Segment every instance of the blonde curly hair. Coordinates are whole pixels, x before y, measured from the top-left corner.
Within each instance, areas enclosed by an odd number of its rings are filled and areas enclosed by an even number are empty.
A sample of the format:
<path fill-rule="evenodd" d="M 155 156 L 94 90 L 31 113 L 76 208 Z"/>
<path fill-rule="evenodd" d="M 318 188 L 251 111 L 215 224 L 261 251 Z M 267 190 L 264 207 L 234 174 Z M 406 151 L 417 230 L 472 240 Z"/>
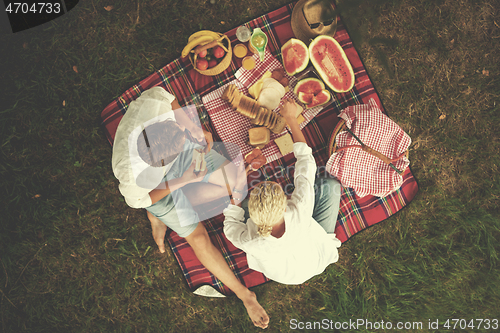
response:
<path fill-rule="evenodd" d="M 277 182 L 271 182 L 265 181 L 256 185 L 254 189 L 251 191 L 248 206 L 250 216 L 254 222 L 258 227 L 258 232 L 261 236 L 266 237 L 270 235 L 272 231 L 272 227 L 283 218 L 286 208 L 287 198 L 283 191 L 282 187 Z"/>

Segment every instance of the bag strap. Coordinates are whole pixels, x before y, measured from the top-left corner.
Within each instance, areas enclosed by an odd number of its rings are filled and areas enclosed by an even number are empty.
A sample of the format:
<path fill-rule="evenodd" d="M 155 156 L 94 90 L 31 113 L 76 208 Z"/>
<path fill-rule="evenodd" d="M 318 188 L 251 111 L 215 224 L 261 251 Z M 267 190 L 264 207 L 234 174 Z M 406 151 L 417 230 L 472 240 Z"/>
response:
<path fill-rule="evenodd" d="M 380 159 L 387 164 L 392 168 L 399 174 L 401 175 L 403 172 L 395 167 L 392 163 L 398 160 L 403 156 L 404 156 L 404 153 L 394 160 L 389 159 L 388 157 L 370 147 L 365 145 L 347 126 L 345 128 L 361 145 L 362 146 L 352 145 L 340 148 L 338 151 L 342 150 L 342 148 L 358 147 L 362 149 L 370 154 Z"/>
<path fill-rule="evenodd" d="M 380 159 L 387 164 L 390 164 L 395 162 L 402 158 L 402 157 L 406 155 L 406 152 L 405 152 L 399 156 L 393 159 L 391 159 L 379 152 L 368 146 L 363 144 L 364 145 L 348 145 L 337 149 L 336 152 L 339 152 L 346 149 L 351 148 L 359 148 L 368 153 Z"/>

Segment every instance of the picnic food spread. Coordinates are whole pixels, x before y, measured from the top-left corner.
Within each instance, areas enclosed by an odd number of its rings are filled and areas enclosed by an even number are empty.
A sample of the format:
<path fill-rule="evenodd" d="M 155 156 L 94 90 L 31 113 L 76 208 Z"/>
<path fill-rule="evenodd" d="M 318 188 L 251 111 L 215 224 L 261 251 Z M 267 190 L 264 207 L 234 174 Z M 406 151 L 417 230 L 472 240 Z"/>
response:
<path fill-rule="evenodd" d="M 240 91 L 236 84 L 228 83 L 219 99 L 228 103 L 232 110 L 249 119 L 251 127 L 247 127 L 248 135 L 245 143 L 252 147 L 262 149 L 273 140 L 283 157 L 293 151 L 293 140 L 288 133 L 282 135 L 287 123 L 279 113 L 279 107 L 285 94 L 289 90 L 290 78 L 301 73 L 305 72 L 310 60 L 316 71 L 316 77 L 304 77 L 297 81 L 292 91 L 298 103 L 297 122 L 301 125 L 306 119 L 302 114 L 303 110 L 322 106 L 331 101 L 333 95 L 328 89 L 337 92 L 346 92 L 352 89 L 354 82 L 354 72 L 341 46 L 332 36 L 320 35 L 307 45 L 299 39 L 291 37 L 281 48 L 283 68 L 275 68 L 271 71 L 266 71 L 254 82 L 247 89 L 249 96 Z M 248 71 L 254 70 L 257 64 L 254 55 L 248 55 L 248 49 L 258 54 L 258 59 L 263 63 L 265 59 L 265 51 L 268 40 L 266 33 L 255 27 L 247 43 L 238 43 L 232 47 L 226 35 L 206 30 L 192 34 L 182 52 L 182 57 L 188 57 L 196 70 L 203 75 L 215 75 L 221 73 L 230 65 L 232 54 L 241 59 L 241 67 Z M 204 168 L 202 152 L 196 158 L 196 170 Z"/>
<path fill-rule="evenodd" d="M 292 138 L 284 133 L 287 123 L 279 113 L 279 107 L 285 94 L 289 91 L 290 79 L 296 75 L 304 72 L 311 60 L 317 71 L 316 77 L 310 77 L 304 78 L 297 82 L 293 91 L 295 98 L 298 102 L 297 122 L 301 124 L 313 117 L 316 113 L 306 119 L 302 113 L 304 109 L 312 109 L 327 104 L 332 98 L 332 94 L 325 87 L 345 90 L 347 86 L 351 90 L 354 79 L 351 67 L 340 46 L 333 44 L 329 39 L 323 40 L 320 35 L 309 47 L 302 41 L 292 37 L 281 47 L 283 67 L 274 68 L 265 72 L 254 82 L 246 87 L 249 95 L 232 83 L 227 84 L 222 93 L 221 100 L 227 102 L 232 110 L 249 119 L 250 125 L 244 129 L 248 132 L 245 143 L 252 147 L 265 148 L 271 141 L 275 144 L 282 156 L 291 152 L 293 144 Z M 248 71 L 253 71 L 257 65 L 256 61 L 264 62 L 266 55 L 266 50 L 268 39 L 266 33 L 259 28 L 254 28 L 247 42 L 236 43 L 233 47 L 226 35 L 206 30 L 192 34 L 182 52 L 182 57 L 188 57 L 196 70 L 203 75 L 215 75 L 222 72 L 230 65 L 232 54 L 237 58 L 241 59 L 241 67 Z M 258 54 L 257 58 L 251 52 L 248 56 L 248 49 Z M 340 83 L 345 84 L 339 89 Z"/>
<path fill-rule="evenodd" d="M 225 90 L 221 98 L 229 103 L 233 109 L 242 115 L 249 118 L 252 124 L 265 127 L 269 129 L 274 133 L 278 133 L 282 132 L 287 123 L 282 116 L 266 108 L 260 106 L 257 101 L 245 95 L 242 95 L 235 85 L 229 84 Z"/>

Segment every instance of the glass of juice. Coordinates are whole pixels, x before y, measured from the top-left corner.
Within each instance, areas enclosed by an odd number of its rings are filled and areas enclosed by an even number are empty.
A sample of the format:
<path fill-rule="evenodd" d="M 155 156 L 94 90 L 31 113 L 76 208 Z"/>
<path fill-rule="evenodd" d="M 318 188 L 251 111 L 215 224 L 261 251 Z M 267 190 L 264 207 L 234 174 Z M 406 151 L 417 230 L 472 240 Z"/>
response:
<path fill-rule="evenodd" d="M 242 67 L 246 69 L 247 70 L 251 70 L 255 68 L 255 61 L 253 57 L 254 56 L 246 56 L 242 61 Z"/>

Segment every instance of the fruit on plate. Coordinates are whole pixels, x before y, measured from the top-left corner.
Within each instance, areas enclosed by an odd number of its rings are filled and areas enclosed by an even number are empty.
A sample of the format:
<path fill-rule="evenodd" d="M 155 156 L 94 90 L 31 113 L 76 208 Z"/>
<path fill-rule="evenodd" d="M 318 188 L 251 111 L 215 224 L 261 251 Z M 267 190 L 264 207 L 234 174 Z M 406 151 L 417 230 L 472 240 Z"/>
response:
<path fill-rule="evenodd" d="M 312 108 L 317 106 L 322 105 L 330 101 L 331 97 L 331 95 L 329 91 L 327 90 L 323 90 L 321 91 L 315 95 L 313 97 L 310 103 L 308 105 L 307 103 L 307 108 Z"/>
<path fill-rule="evenodd" d="M 281 47 L 282 58 L 283 60 L 283 65 L 288 75 L 291 76 L 304 70 L 307 66 L 309 62 L 309 51 L 305 43 L 298 39 L 292 38 Z"/>
<path fill-rule="evenodd" d="M 305 104 L 309 104 L 311 103 L 314 96 L 314 94 L 312 93 L 301 92 L 303 91 L 299 92 L 297 96 L 299 100 L 300 101 Z"/>
<path fill-rule="evenodd" d="M 330 101 L 331 95 L 329 91 L 325 89 L 324 83 L 320 80 L 316 78 L 306 78 L 299 81 L 296 85 L 294 89 L 294 94 L 298 97 L 299 101 L 306 105 L 307 108 L 312 108 L 316 106 L 322 105 Z"/>
<path fill-rule="evenodd" d="M 320 80 L 316 78 L 304 78 L 298 82 L 294 88 L 294 93 L 298 96 L 299 92 L 301 92 L 311 94 L 315 94 L 324 89 L 325 89 L 325 87 L 324 83 Z"/>
<path fill-rule="evenodd" d="M 198 58 L 196 62 L 196 66 L 198 70 L 206 70 L 209 66 L 209 64 L 207 60 L 203 58 Z"/>
<path fill-rule="evenodd" d="M 309 56 L 313 65 L 327 86 L 336 92 L 347 92 L 353 88 L 355 79 L 352 67 L 345 53 L 340 45 L 333 37 L 325 35 L 320 35 L 313 40 L 309 46 Z"/>
<path fill-rule="evenodd" d="M 213 54 L 216 58 L 220 58 L 224 57 L 225 53 L 225 51 L 221 46 L 217 46 L 213 48 Z"/>

